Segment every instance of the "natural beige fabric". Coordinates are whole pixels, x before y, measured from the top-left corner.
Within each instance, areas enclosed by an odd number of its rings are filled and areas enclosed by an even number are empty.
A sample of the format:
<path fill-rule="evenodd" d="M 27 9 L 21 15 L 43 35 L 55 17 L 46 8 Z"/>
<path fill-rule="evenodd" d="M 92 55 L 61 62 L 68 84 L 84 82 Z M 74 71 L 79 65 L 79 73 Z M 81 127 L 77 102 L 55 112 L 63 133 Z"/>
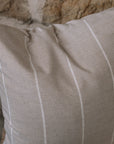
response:
<path fill-rule="evenodd" d="M 6 135 L 4 144 L 80 144 L 113 144 L 114 116 L 114 9 L 109 9 L 107 11 L 89 16 L 81 20 L 75 20 L 65 24 L 66 25 L 55 24 L 57 25 L 51 25 L 47 27 L 34 25 L 25 29 L 22 28 L 18 29 L 8 26 L 0 25 L 0 93 L 5 121 L 5 125 Z"/>

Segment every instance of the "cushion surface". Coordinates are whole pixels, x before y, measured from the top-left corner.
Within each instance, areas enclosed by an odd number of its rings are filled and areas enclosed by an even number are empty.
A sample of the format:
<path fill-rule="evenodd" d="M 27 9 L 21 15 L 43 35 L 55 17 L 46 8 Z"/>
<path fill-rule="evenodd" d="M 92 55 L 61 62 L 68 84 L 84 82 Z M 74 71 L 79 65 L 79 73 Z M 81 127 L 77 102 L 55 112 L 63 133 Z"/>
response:
<path fill-rule="evenodd" d="M 6 135 L 4 144 L 113 144 L 114 116 L 114 8 L 98 14 L 91 15 L 80 20 L 71 21 L 65 24 L 58 24 L 47 26 L 35 26 L 25 29 L 20 28 L 20 29 L 15 28 L 1 24 L 0 27 L 0 94 L 2 101 L 3 115 L 4 113 Z"/>

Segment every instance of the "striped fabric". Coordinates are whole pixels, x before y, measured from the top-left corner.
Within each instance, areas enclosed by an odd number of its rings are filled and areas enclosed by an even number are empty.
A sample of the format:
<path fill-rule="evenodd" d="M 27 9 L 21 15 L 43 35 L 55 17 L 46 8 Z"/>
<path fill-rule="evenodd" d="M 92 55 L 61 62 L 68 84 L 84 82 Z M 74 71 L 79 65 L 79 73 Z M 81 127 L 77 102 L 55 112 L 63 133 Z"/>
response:
<path fill-rule="evenodd" d="M 114 144 L 113 136 L 114 134 L 114 8 L 86 17 L 80 20 L 71 21 L 65 24 L 56 24 L 47 26 L 37 25 L 37 24 L 30 26 L 25 29 L 17 28 L 0 24 L 0 96 L 1 96 L 3 112 L 5 120 L 5 126 L 6 134 L 4 144 Z"/>

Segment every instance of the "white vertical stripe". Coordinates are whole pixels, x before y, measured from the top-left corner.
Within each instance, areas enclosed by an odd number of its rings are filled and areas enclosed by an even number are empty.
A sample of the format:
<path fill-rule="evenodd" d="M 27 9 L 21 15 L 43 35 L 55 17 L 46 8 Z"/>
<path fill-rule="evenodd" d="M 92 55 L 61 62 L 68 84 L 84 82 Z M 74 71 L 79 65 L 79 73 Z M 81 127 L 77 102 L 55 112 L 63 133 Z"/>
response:
<path fill-rule="evenodd" d="M 73 70 L 69 59 L 68 56 L 66 56 L 67 62 L 72 75 L 73 79 L 75 83 L 75 85 L 78 91 L 80 101 L 81 107 L 82 123 L 82 144 L 84 144 L 84 138 L 85 124 L 84 111 L 84 110 L 82 98 L 81 92 L 79 86 L 78 82 L 76 78 Z"/>
<path fill-rule="evenodd" d="M 91 27 L 86 20 L 83 20 L 86 25 L 94 38 L 96 41 L 101 51 L 104 56 L 109 67 L 112 79 L 113 83 L 113 89 L 114 87 L 114 74 L 109 60 L 100 42 L 93 31 Z"/>
<path fill-rule="evenodd" d="M 100 42 L 93 31 L 91 27 L 86 20 L 83 20 L 86 25 L 90 31 L 97 43 L 104 56 L 109 67 L 112 79 L 113 83 L 113 90 L 114 88 L 114 74 L 109 60 Z M 114 131 L 113 133 L 112 140 L 111 139 L 111 144 L 113 144 L 114 135 Z"/>
<path fill-rule="evenodd" d="M 38 77 L 34 64 L 33 64 L 31 56 L 27 47 L 26 43 L 27 41 L 25 36 L 25 46 L 27 53 L 29 57 L 30 63 L 34 73 L 35 79 L 36 84 L 37 92 L 39 99 L 41 107 L 41 111 L 42 115 L 43 124 L 44 138 L 44 144 L 47 144 L 47 139 L 46 130 L 46 126 L 45 117 L 43 105 L 41 96 L 39 86 Z"/>
<path fill-rule="evenodd" d="M 13 131 L 12 124 L 11 113 L 9 101 L 7 90 L 5 82 L 5 78 L 3 73 L 2 70 L 2 66 L 0 62 L 0 68 L 2 76 L 3 85 L 6 98 L 7 102 L 8 110 L 9 115 L 9 119 L 11 131 L 11 144 L 13 144 Z"/>

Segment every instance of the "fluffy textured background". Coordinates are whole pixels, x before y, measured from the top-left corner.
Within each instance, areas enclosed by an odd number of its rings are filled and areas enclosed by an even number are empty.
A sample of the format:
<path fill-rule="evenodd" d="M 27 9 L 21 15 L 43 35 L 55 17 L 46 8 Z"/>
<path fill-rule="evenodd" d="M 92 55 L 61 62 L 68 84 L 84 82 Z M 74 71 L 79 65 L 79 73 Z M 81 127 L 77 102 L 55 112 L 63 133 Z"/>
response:
<path fill-rule="evenodd" d="M 17 19 L 22 20 L 25 22 L 29 21 L 30 19 L 34 19 L 43 23 L 64 23 L 70 20 L 74 19 L 78 19 L 86 15 L 101 11 L 103 10 L 114 6 L 114 0 L 0 0 L 0 15 L 5 15 L 5 16 L 17 18 Z"/>

